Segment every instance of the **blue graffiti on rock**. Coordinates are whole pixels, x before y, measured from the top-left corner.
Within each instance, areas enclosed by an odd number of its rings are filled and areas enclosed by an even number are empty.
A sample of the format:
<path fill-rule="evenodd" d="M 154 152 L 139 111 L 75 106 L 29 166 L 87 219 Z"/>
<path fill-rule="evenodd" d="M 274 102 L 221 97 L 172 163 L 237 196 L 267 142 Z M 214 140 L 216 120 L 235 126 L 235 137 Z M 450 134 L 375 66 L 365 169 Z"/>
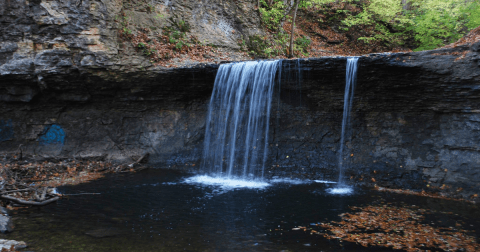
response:
<path fill-rule="evenodd" d="M 46 126 L 41 135 L 39 139 L 40 146 L 41 145 L 59 144 L 63 145 L 65 140 L 65 133 L 61 126 L 60 126 L 56 124 L 52 124 L 54 125 L 50 125 Z"/>
<path fill-rule="evenodd" d="M 6 121 L 2 120 L 0 120 L 0 142 L 9 140 L 13 139 L 14 135 L 13 124 L 11 119 L 10 119 Z"/>

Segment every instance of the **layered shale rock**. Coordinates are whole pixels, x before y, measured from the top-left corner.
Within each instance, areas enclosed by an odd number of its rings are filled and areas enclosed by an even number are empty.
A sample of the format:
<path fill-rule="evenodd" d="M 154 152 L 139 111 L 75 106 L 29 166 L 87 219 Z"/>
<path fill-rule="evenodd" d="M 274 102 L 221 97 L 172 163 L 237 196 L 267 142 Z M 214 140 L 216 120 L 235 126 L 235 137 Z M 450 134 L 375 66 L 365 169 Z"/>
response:
<path fill-rule="evenodd" d="M 480 168 L 480 63 L 476 45 L 414 53 L 368 55 L 360 58 L 356 88 L 352 111 L 352 138 L 346 144 L 347 181 L 351 177 L 352 184 L 356 182 L 403 188 L 439 188 L 472 195 L 480 190 L 479 172 Z M 300 176 L 309 174 L 335 180 L 338 176 L 338 153 L 341 129 L 346 62 L 344 58 L 323 58 L 284 62 L 284 71 L 277 118 L 271 118 L 276 125 L 271 133 L 273 161 L 270 173 L 296 174 Z"/>

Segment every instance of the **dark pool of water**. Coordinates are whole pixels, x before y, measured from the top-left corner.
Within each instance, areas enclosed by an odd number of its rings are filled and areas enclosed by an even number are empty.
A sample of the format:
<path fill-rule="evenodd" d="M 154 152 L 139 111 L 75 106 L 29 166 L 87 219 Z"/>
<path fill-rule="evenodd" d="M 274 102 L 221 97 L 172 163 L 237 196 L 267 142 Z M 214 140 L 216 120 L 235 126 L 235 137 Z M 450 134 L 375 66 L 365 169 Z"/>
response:
<path fill-rule="evenodd" d="M 339 220 L 338 214 L 351 211 L 350 206 L 391 203 L 400 206 L 416 205 L 422 208 L 434 210 L 436 214 L 430 215 L 427 221 L 439 226 L 454 226 L 458 223 L 462 223 L 464 229 L 480 232 L 480 212 L 477 206 L 469 203 L 383 193 L 355 188 L 355 193 L 348 195 L 332 195 L 325 192 L 335 184 L 308 183 L 300 184 L 276 183 L 264 189 L 222 189 L 218 187 L 182 183 L 185 177 L 192 176 L 169 170 L 154 169 L 132 174 L 118 174 L 87 184 L 58 188 L 63 194 L 96 193 L 101 194 L 72 195 L 53 204 L 39 208 L 31 208 L 19 210 L 14 213 L 16 228 L 14 232 L 0 237 L 6 239 L 24 240 L 29 246 L 28 251 L 283 251 L 373 251 L 362 247 L 330 241 L 318 235 L 312 235 L 291 228 L 329 220 Z M 386 249 L 379 249 L 375 251 L 393 251 Z"/>

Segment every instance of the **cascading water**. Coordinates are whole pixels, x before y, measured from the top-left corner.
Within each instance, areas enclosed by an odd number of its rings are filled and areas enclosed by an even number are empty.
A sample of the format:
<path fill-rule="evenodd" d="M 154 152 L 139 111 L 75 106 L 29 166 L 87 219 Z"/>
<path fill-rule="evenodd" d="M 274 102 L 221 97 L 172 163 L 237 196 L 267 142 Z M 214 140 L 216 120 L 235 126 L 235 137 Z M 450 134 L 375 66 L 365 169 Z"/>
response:
<path fill-rule="evenodd" d="M 281 61 L 261 61 L 259 62 L 246 62 L 225 64 L 220 66 L 216 78 L 207 116 L 202 169 L 212 176 L 248 180 L 263 178 L 264 168 L 267 157 L 267 153 L 269 122 L 275 76 Z"/>
<path fill-rule="evenodd" d="M 344 104 L 342 124 L 342 129 L 341 133 L 340 146 L 338 157 L 339 175 L 339 179 L 338 183 L 340 187 L 344 184 L 343 178 L 343 173 L 345 164 L 344 162 L 345 160 L 343 152 L 346 139 L 351 138 L 351 135 L 348 134 L 351 129 L 350 120 L 350 116 L 353 100 L 357 74 L 357 67 L 358 57 L 347 58 L 346 77 L 346 83 L 344 97 Z"/>

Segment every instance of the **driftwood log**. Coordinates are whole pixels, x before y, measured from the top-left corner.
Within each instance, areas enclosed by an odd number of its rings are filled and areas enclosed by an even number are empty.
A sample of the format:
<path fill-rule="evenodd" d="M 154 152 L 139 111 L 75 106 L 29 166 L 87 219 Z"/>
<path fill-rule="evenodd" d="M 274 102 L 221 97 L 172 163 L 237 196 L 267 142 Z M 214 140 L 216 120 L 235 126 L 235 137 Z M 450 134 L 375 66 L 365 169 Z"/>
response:
<path fill-rule="evenodd" d="M 16 182 L 12 184 L 8 184 L 8 189 L 4 179 L 0 184 L 0 198 L 19 204 L 26 205 L 42 206 L 56 201 L 61 198 L 57 195 L 48 193 L 48 187 L 38 188 L 24 185 L 26 184 Z M 27 198 L 29 199 L 19 197 L 11 195 L 13 193 L 19 193 L 19 192 L 23 193 L 30 192 Z M 32 197 L 35 200 L 31 200 Z M 25 188 L 18 188 L 23 187 Z"/>
<path fill-rule="evenodd" d="M 54 181 L 56 177 L 67 178 L 74 178 L 84 173 L 88 176 L 101 174 L 109 172 L 131 172 L 146 169 L 146 166 L 140 164 L 147 160 L 149 153 L 146 153 L 139 157 L 132 158 L 131 164 L 123 164 L 115 167 L 110 163 L 106 163 L 101 161 L 53 160 L 51 159 L 40 162 L 35 161 L 19 160 L 24 158 L 22 154 L 22 146 L 19 146 L 16 156 L 10 162 L 0 163 L 0 200 L 4 200 L 23 205 L 42 206 L 59 200 L 63 195 L 56 194 L 43 184 L 44 181 Z"/>
<path fill-rule="evenodd" d="M 25 200 L 11 196 L 7 195 L 1 195 L 0 197 L 4 199 L 9 200 L 16 203 L 26 205 L 30 205 L 41 206 L 46 205 L 50 203 L 54 202 L 60 199 L 60 197 L 59 196 L 55 196 L 49 199 L 48 199 L 41 201 L 33 201 Z"/>

